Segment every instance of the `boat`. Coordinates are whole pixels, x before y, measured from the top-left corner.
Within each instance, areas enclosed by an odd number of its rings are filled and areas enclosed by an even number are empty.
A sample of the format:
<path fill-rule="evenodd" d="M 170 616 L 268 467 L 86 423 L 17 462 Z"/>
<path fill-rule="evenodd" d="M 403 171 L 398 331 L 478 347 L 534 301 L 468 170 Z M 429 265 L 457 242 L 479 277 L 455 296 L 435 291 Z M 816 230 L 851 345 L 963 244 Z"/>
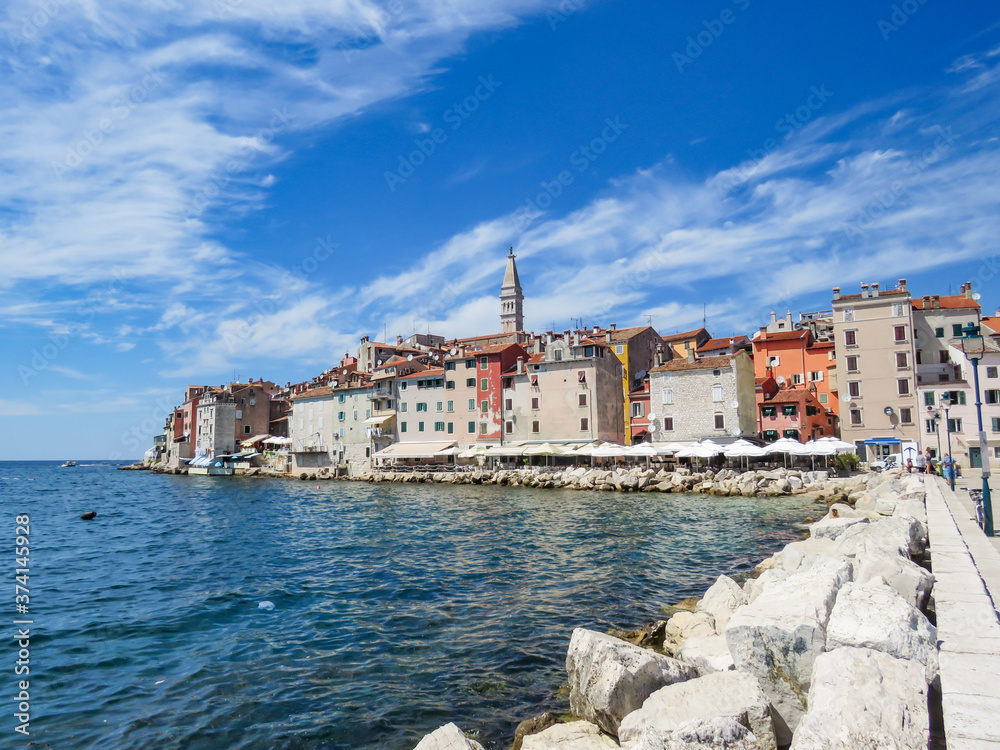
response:
<path fill-rule="evenodd" d="M 76 467 L 77 466 L 77 462 L 73 461 L 69 460 L 71 461 L 67 461 L 63 464 L 62 464 L 60 468 L 72 467 Z"/>
<path fill-rule="evenodd" d="M 197 458 L 188 463 L 188 475 L 194 475 L 221 476 L 232 476 L 235 468 L 229 460 L 232 456 L 226 455 L 213 458 L 203 457 Z"/>

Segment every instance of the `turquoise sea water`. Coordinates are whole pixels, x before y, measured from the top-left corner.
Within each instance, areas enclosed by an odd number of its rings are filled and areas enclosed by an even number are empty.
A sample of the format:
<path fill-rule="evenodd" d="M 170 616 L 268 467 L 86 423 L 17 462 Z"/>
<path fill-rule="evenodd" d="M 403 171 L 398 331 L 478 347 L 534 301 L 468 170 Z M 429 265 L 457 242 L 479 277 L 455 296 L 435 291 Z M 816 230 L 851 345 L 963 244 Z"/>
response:
<path fill-rule="evenodd" d="M 58 469 L 58 463 L 0 463 L 4 549 L 13 549 L 15 514 L 31 515 L 31 740 L 64 750 L 83 748 L 381 748 L 407 750 L 433 728 L 452 720 L 489 748 L 509 748 L 516 722 L 545 710 L 566 711 L 564 658 L 572 627 L 633 627 L 660 617 L 659 607 L 702 592 L 721 573 L 739 573 L 802 533 L 791 526 L 814 507 L 799 499 L 747 499 L 683 495 L 594 493 L 465 486 L 367 484 L 149 475 L 100 465 Z M 3 710 L 4 736 L 14 736 L 11 711 Z M 3 663 L 13 663 L 15 647 L 7 642 Z M 96 521 L 78 520 L 85 510 L 97 510 Z M 13 564 L 7 555 L 9 587 L 13 591 Z M 265 600 L 275 603 L 271 611 L 257 608 Z"/>

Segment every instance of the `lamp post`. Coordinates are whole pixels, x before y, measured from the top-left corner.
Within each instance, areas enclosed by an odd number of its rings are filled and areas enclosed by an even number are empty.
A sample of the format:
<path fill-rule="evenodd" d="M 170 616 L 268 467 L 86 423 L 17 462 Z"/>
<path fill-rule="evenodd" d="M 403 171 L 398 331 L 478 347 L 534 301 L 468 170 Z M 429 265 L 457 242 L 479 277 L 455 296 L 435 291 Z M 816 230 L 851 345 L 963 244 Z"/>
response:
<path fill-rule="evenodd" d="M 992 537 L 994 533 L 992 507 L 989 483 L 990 472 L 990 462 L 986 437 L 983 425 L 982 410 L 978 372 L 978 364 L 985 354 L 985 340 L 977 326 L 969 322 L 963 330 L 964 336 L 960 341 L 960 345 L 963 352 L 973 365 L 975 394 L 979 434 L 980 456 L 982 467 L 984 524 L 986 536 Z"/>
<path fill-rule="evenodd" d="M 941 442 L 940 438 L 939 425 L 941 417 L 939 412 L 935 412 L 932 418 L 932 421 L 934 425 L 934 431 L 936 436 L 937 444 L 937 456 L 941 457 L 940 456 L 941 450 Z"/>
<path fill-rule="evenodd" d="M 951 440 L 951 434 L 949 412 L 952 401 L 950 394 L 946 392 L 941 396 L 941 402 L 944 408 L 947 438 L 947 454 L 953 463 L 948 467 L 949 473 L 949 482 L 951 490 L 955 490 L 956 473 L 954 466 L 954 459 L 952 455 Z"/>

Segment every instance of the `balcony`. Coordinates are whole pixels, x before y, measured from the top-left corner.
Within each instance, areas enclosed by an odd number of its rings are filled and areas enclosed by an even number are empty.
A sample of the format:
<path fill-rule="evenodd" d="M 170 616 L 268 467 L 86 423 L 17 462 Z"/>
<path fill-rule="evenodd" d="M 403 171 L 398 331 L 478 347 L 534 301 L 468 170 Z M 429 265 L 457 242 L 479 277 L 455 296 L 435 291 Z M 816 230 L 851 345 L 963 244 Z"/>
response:
<path fill-rule="evenodd" d="M 293 453 L 300 454 L 306 454 L 323 453 L 327 452 L 323 446 L 319 445 L 301 445 L 292 451 Z"/>

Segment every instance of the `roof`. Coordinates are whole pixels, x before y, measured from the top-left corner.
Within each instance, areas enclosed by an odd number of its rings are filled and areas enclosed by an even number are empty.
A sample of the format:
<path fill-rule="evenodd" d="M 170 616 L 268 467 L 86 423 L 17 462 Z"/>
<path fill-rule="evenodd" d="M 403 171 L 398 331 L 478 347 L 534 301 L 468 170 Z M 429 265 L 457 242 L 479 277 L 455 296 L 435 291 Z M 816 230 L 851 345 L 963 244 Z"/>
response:
<path fill-rule="evenodd" d="M 914 310 L 955 309 L 978 309 L 980 306 L 976 300 L 968 298 L 963 295 L 953 295 L 949 296 L 939 296 L 937 299 L 937 305 L 935 308 L 933 297 L 930 301 L 931 306 L 925 308 L 923 298 L 915 298 L 911 300 L 911 304 Z"/>
<path fill-rule="evenodd" d="M 801 338 L 811 335 L 811 331 L 807 328 L 788 331 L 781 331 L 773 332 L 761 331 L 759 337 L 754 341 L 768 341 L 789 340 Z"/>
<path fill-rule="evenodd" d="M 444 375 L 444 368 L 429 368 L 429 369 L 401 376 L 396 379 L 401 380 L 417 378 L 424 378 L 435 377 Z"/>
<path fill-rule="evenodd" d="M 504 279 L 502 285 L 502 290 L 513 290 L 520 291 L 521 288 L 516 267 L 515 256 L 511 250 L 507 257 L 507 261 Z"/>
<path fill-rule="evenodd" d="M 651 373 L 711 369 L 729 367 L 732 360 L 738 355 L 718 355 L 720 356 L 704 357 L 698 358 L 693 361 L 683 358 L 670 361 L 657 367 L 652 368 L 649 372 Z"/>
<path fill-rule="evenodd" d="M 846 300 L 860 300 L 865 299 L 876 300 L 883 297 L 900 296 L 910 296 L 909 290 L 891 289 L 880 290 L 877 296 L 872 294 L 863 299 L 861 293 L 848 295 L 842 294 L 833 301 L 835 304 Z"/>
<path fill-rule="evenodd" d="M 381 370 L 389 367 L 396 366 L 402 363 L 410 361 L 407 358 L 394 355 L 383 364 L 375 368 L 375 371 Z"/>
<path fill-rule="evenodd" d="M 762 405 L 769 405 L 785 403 L 798 403 L 809 399 L 811 392 L 804 389 L 799 390 L 795 389 L 781 389 L 770 398 L 765 401 Z"/>
<path fill-rule="evenodd" d="M 463 338 L 454 339 L 455 343 L 475 342 L 490 339 L 502 339 L 507 338 L 512 339 L 519 333 L 525 333 L 522 331 L 505 333 L 503 332 L 492 334 L 481 335 Z"/>
<path fill-rule="evenodd" d="M 1000 316 L 983 317 L 980 324 L 996 334 L 1000 334 Z"/>
<path fill-rule="evenodd" d="M 297 400 L 311 398 L 317 398 L 332 395 L 332 390 L 330 386 L 319 386 L 291 396 L 290 400 Z"/>
<path fill-rule="evenodd" d="M 744 335 L 733 336 L 720 338 L 715 338 L 711 339 L 701 346 L 697 351 L 705 351 L 709 350 L 727 348 L 731 346 L 742 346 L 749 343 L 749 338 Z"/>
<path fill-rule="evenodd" d="M 497 354 L 501 353 L 509 348 L 518 346 L 518 344 L 511 342 L 490 345 L 478 350 L 471 352 L 466 355 L 468 357 L 473 356 Z"/>
<path fill-rule="evenodd" d="M 666 342 L 684 340 L 690 338 L 694 338 L 700 335 L 711 336 L 704 327 L 698 329 L 694 329 L 690 331 L 668 335 L 662 336 L 663 340 Z"/>
<path fill-rule="evenodd" d="M 650 326 L 639 326 L 629 328 L 608 330 L 604 333 L 609 333 L 610 331 L 612 341 L 626 341 L 647 330 L 651 330 L 656 335 L 656 331 Z"/>

